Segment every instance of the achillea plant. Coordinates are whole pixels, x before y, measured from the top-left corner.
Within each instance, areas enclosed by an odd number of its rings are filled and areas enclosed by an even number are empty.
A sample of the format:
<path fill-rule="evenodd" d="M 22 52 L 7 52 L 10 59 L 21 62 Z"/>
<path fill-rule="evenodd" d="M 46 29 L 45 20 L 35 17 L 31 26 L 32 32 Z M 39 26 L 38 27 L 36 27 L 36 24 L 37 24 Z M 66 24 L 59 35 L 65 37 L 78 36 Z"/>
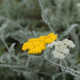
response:
<path fill-rule="evenodd" d="M 65 39 L 62 41 L 55 41 L 48 45 L 48 47 L 53 48 L 51 47 L 55 46 L 55 48 L 52 53 L 54 56 L 54 58 L 63 59 L 64 59 L 66 54 L 69 54 L 69 49 L 67 48 L 75 48 L 75 45 L 71 40 Z"/>
<path fill-rule="evenodd" d="M 52 42 L 57 39 L 57 35 L 53 34 L 55 33 L 51 33 L 46 36 L 41 36 L 38 38 L 29 39 L 27 43 L 26 41 L 23 45 L 22 50 L 24 51 L 28 50 L 28 53 L 31 54 L 36 54 L 40 53 L 44 50 L 46 49 L 46 44 L 48 44 Z"/>

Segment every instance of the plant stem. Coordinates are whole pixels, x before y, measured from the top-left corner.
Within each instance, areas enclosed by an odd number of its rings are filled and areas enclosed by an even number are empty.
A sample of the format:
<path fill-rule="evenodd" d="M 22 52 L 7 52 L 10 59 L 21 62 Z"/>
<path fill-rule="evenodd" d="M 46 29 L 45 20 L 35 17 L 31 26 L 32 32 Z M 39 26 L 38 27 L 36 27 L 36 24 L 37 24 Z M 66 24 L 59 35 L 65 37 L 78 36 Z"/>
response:
<path fill-rule="evenodd" d="M 44 10 L 41 0 L 38 0 L 41 8 L 44 16 L 47 22 L 48 26 L 51 31 L 52 33 L 53 31 L 53 30 L 49 21 L 44 11 Z"/>

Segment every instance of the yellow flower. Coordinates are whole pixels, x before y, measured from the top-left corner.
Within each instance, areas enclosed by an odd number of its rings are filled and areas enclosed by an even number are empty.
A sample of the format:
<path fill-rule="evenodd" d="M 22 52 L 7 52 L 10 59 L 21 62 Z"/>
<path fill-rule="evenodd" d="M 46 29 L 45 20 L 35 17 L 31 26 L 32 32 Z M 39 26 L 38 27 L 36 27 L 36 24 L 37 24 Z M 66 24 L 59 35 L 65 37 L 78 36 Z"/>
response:
<path fill-rule="evenodd" d="M 44 50 L 46 49 L 46 44 L 48 44 L 52 42 L 57 39 L 57 35 L 53 34 L 55 33 L 51 33 L 46 36 L 41 36 L 38 38 L 29 39 L 28 42 L 25 42 L 22 47 L 23 52 L 24 51 L 28 50 L 28 53 L 31 54 L 36 54 L 40 53 Z"/>
<path fill-rule="evenodd" d="M 57 39 L 57 35 L 53 34 L 55 33 L 50 33 L 47 37 L 45 41 L 46 44 L 48 44 L 56 40 Z"/>

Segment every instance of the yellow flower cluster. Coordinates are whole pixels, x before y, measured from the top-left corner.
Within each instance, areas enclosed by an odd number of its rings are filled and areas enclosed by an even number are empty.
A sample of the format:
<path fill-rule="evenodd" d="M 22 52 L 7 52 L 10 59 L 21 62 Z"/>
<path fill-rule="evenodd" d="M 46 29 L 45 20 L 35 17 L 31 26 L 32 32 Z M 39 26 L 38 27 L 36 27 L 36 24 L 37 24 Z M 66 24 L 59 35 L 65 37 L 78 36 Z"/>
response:
<path fill-rule="evenodd" d="M 23 52 L 24 51 L 28 50 L 28 53 L 31 54 L 36 54 L 40 53 L 44 50 L 46 49 L 46 44 L 48 44 L 52 42 L 57 39 L 57 35 L 53 34 L 55 33 L 51 33 L 46 36 L 41 36 L 38 38 L 29 39 L 28 42 L 25 42 L 22 47 Z"/>

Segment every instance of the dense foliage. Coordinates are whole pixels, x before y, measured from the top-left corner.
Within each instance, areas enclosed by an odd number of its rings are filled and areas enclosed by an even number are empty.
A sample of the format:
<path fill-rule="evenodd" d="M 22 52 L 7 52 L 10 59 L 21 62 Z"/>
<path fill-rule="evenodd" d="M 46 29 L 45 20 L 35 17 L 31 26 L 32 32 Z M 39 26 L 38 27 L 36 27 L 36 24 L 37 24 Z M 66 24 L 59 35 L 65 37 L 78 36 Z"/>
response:
<path fill-rule="evenodd" d="M 0 0 L 0 80 L 80 80 L 80 1 L 78 0 Z M 26 50 L 26 52 L 24 52 L 22 51 L 22 47 L 23 43 L 28 41 L 28 39 L 35 38 L 36 38 L 43 35 L 47 35 L 52 32 L 55 33 L 58 35 L 58 40 L 62 40 L 66 38 L 72 40 L 75 44 L 76 45 L 75 49 L 72 49 L 70 54 L 66 56 L 65 61 L 66 61 L 68 66 L 77 71 L 79 71 L 79 74 L 75 73 L 78 77 L 77 78 L 74 74 L 66 73 L 66 71 L 64 76 L 64 74 L 60 67 L 60 66 L 50 63 L 49 59 L 50 60 L 52 60 L 53 57 L 49 54 L 50 53 L 48 49 L 46 49 L 44 53 L 48 53 L 48 54 L 44 55 L 47 56 L 47 60 L 41 56 L 44 54 L 38 55 L 28 55 Z M 59 60 L 53 60 L 57 63 L 59 63 Z"/>

